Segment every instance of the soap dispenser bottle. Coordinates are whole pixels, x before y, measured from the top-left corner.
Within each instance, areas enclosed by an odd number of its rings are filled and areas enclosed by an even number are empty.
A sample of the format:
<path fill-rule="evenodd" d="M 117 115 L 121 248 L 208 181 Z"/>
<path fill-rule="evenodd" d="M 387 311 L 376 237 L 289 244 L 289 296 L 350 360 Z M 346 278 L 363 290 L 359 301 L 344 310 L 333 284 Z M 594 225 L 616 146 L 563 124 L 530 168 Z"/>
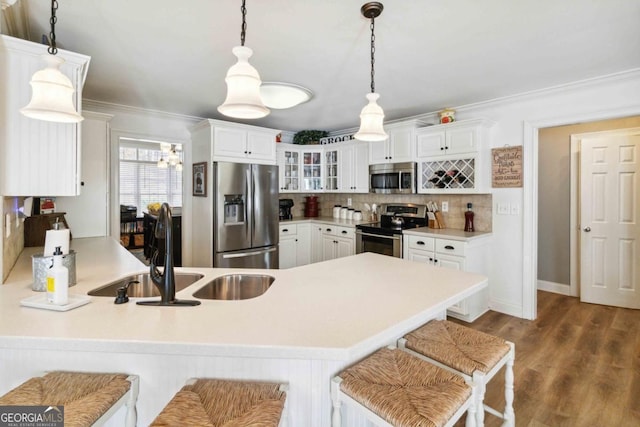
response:
<path fill-rule="evenodd" d="M 63 258 L 61 247 L 57 246 L 55 249 L 53 256 L 53 262 L 47 274 L 47 298 L 48 302 L 58 305 L 64 305 L 68 304 L 68 289 L 69 279 L 68 269 L 62 264 Z"/>
<path fill-rule="evenodd" d="M 464 231 L 467 232 L 473 232 L 474 230 L 474 212 L 470 209 L 472 209 L 472 203 L 467 203 L 467 210 L 464 215 L 465 217 L 465 226 Z"/>

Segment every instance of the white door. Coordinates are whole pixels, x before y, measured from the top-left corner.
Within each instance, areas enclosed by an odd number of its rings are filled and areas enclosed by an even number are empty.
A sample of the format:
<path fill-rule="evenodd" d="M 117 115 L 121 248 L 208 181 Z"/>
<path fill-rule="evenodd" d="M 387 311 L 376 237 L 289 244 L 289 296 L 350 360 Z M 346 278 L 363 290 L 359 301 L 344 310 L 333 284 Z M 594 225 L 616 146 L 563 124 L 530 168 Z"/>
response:
<path fill-rule="evenodd" d="M 581 142 L 580 183 L 580 226 L 581 250 L 580 265 L 581 301 L 630 308 L 640 308 L 640 281 L 638 269 L 640 268 L 640 219 L 639 206 L 640 182 L 639 178 L 640 166 L 640 128 L 633 133 L 586 136 Z"/>

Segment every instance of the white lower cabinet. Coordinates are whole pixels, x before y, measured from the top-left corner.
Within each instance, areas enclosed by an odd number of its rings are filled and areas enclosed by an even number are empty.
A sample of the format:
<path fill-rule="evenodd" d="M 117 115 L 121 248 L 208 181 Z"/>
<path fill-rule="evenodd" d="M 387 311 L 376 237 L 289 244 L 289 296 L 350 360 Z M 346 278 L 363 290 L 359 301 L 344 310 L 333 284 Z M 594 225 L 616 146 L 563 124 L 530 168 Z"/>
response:
<path fill-rule="evenodd" d="M 279 268 L 283 269 L 349 256 L 355 254 L 355 227 L 341 226 L 309 220 L 308 222 L 284 223 L 279 224 Z"/>
<path fill-rule="evenodd" d="M 487 264 L 488 245 L 490 237 L 479 237 L 467 240 L 459 240 L 431 237 L 423 234 L 407 232 L 403 235 L 403 248 L 404 258 L 412 261 L 425 263 L 430 265 L 487 275 L 489 269 Z M 448 308 L 447 315 L 469 322 L 472 322 L 488 310 L 488 289 L 485 288 L 474 295 L 465 299 L 459 303 Z"/>
<path fill-rule="evenodd" d="M 288 224 L 279 226 L 279 268 L 284 269 L 309 264 L 311 261 L 311 224 L 305 223 L 300 224 Z"/>
<path fill-rule="evenodd" d="M 350 227 L 346 227 L 330 225 L 324 225 L 322 233 L 322 253 L 324 261 L 349 256 L 355 254 L 355 229 Z"/>

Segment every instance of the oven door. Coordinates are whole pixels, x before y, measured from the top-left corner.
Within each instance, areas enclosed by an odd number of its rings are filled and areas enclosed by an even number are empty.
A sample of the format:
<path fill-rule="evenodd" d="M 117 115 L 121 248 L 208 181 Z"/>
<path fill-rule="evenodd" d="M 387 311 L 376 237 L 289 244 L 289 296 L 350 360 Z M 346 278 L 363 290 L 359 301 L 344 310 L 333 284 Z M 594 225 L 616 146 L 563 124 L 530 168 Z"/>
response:
<path fill-rule="evenodd" d="M 360 230 L 356 230 L 356 254 L 367 252 L 372 252 L 395 257 L 402 258 L 402 235 L 397 234 L 391 235 L 386 235 L 370 233 Z"/>

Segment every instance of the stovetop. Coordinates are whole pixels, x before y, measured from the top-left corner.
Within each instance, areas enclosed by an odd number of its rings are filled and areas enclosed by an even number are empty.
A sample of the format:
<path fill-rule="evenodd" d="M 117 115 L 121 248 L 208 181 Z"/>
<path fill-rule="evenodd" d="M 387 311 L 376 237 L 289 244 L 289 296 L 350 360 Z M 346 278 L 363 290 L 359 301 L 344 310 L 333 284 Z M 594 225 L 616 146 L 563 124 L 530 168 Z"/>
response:
<path fill-rule="evenodd" d="M 422 227 L 427 225 L 426 212 L 426 206 L 421 205 L 397 203 L 395 204 L 388 204 L 382 205 L 382 212 L 379 223 L 358 225 L 356 228 L 368 233 L 384 235 L 393 235 L 402 234 L 402 230 Z M 394 218 L 400 218 L 402 222 L 400 225 L 395 224 L 392 222 Z"/>

